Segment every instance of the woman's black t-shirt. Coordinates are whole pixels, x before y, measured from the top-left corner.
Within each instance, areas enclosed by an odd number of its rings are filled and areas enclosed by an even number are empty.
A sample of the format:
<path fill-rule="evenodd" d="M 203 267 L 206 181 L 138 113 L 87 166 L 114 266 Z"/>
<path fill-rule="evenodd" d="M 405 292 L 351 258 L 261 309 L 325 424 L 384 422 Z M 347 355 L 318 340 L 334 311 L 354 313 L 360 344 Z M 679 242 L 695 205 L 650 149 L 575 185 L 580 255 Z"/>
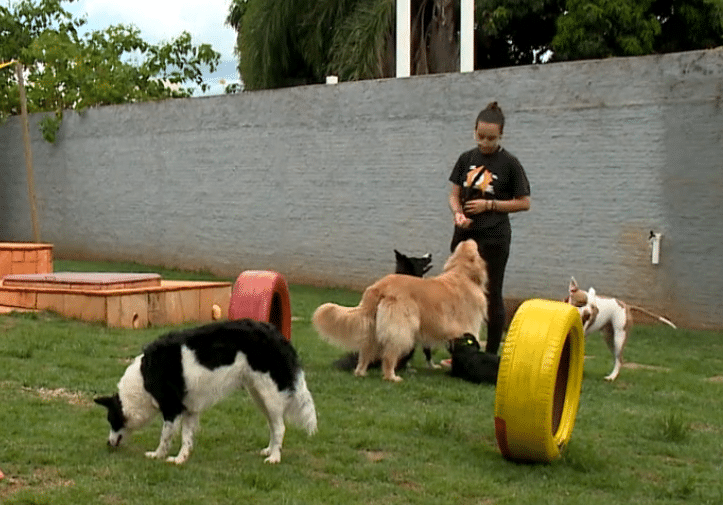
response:
<path fill-rule="evenodd" d="M 517 158 L 502 148 L 491 154 L 483 154 L 477 147 L 460 155 L 449 178 L 450 182 L 461 187 L 461 202 L 463 206 L 467 200 L 482 199 L 511 200 L 511 199 L 530 195 L 530 185 L 523 167 Z M 509 227 L 509 220 L 508 213 L 502 212 L 484 212 L 479 214 L 472 214 L 467 216 L 473 220 L 470 230 L 483 230 L 499 227 Z"/>

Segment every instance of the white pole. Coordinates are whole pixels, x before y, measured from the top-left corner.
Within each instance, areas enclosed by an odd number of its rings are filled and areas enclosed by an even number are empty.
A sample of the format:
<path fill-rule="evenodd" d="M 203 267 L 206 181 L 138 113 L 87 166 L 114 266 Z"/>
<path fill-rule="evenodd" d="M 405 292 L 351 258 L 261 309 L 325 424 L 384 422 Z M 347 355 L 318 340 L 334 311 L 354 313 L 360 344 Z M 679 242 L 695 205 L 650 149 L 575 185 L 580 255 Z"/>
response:
<path fill-rule="evenodd" d="M 411 57 L 411 0 L 396 0 L 396 78 L 410 77 Z"/>
<path fill-rule="evenodd" d="M 474 0 L 461 0 L 460 17 L 460 72 L 472 72 L 474 69 Z"/>

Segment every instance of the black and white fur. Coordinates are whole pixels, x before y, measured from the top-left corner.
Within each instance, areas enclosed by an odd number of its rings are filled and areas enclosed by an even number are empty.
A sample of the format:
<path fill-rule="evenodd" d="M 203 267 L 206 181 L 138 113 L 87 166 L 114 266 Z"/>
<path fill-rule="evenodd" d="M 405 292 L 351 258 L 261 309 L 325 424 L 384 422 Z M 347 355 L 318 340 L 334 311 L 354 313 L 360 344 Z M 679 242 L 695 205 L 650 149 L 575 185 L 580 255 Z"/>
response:
<path fill-rule="evenodd" d="M 108 444 L 116 448 L 129 432 L 143 427 L 160 412 L 164 418 L 159 444 L 156 450 L 145 453 L 148 458 L 166 458 L 173 438 L 180 426 L 182 442 L 179 454 L 166 460 L 180 465 L 188 459 L 192 450 L 194 433 L 198 426 L 200 413 L 238 389 L 245 388 L 267 418 L 270 434 L 270 444 L 260 452 L 268 463 L 279 463 L 285 430 L 284 419 L 296 424 L 310 435 L 316 432 L 317 422 L 315 407 L 295 350 L 274 325 L 246 319 L 213 323 L 195 328 L 171 332 L 146 346 L 143 353 L 130 364 L 118 384 L 118 392 L 112 396 L 96 398 L 95 402 L 106 407 L 111 428 Z"/>
<path fill-rule="evenodd" d="M 433 267 L 432 262 L 432 254 L 428 253 L 420 257 L 410 257 L 394 249 L 396 265 L 394 273 L 422 277 Z M 346 371 L 353 371 L 357 368 L 359 352 L 352 352 L 345 355 L 333 363 L 334 367 Z M 413 348 L 407 355 L 400 359 L 396 367 L 396 370 L 404 369 L 413 356 L 415 351 Z M 423 349 L 429 369 L 438 367 L 432 362 L 431 348 L 425 347 Z M 369 368 L 379 368 L 381 365 L 381 360 L 377 360 L 369 364 Z"/>

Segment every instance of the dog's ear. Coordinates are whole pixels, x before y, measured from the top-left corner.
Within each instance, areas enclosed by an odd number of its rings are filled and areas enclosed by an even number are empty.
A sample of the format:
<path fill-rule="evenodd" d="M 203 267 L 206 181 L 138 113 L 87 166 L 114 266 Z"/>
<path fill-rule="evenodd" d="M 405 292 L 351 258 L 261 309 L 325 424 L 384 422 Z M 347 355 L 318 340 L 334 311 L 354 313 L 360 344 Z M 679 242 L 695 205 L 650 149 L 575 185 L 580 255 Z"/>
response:
<path fill-rule="evenodd" d="M 596 293 L 595 289 L 591 287 L 588 291 L 587 296 L 587 300 L 585 301 L 589 304 L 596 304 L 597 300 Z"/>
<path fill-rule="evenodd" d="M 395 256 L 397 260 L 404 259 L 406 259 L 406 256 L 398 251 L 399 250 L 394 249 Z"/>
<path fill-rule="evenodd" d="M 110 409 L 113 405 L 115 402 L 115 397 L 113 396 L 105 396 L 101 397 L 98 397 L 93 400 L 96 404 L 103 406 Z"/>
<path fill-rule="evenodd" d="M 569 285 L 569 291 L 570 293 L 574 292 L 578 290 L 578 285 L 574 277 L 571 277 L 571 279 Z"/>
<path fill-rule="evenodd" d="M 422 257 L 426 264 L 425 265 L 422 274 L 426 274 L 427 272 L 433 268 L 432 259 L 432 255 L 431 253 L 427 253 Z"/>

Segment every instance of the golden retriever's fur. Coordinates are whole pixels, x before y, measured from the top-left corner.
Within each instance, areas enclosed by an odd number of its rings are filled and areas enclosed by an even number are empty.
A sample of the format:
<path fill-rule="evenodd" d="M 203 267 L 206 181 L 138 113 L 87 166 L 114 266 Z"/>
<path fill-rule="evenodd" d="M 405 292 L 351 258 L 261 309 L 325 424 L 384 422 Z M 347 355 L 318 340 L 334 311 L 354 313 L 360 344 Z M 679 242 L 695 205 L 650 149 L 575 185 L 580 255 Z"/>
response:
<path fill-rule="evenodd" d="M 398 359 L 406 354 L 418 343 L 427 346 L 440 345 L 468 333 L 478 337 L 481 327 L 487 316 L 487 303 L 485 293 L 487 278 L 485 261 L 479 256 L 476 243 L 471 239 L 459 244 L 445 263 L 443 273 L 436 277 L 424 278 L 395 274 L 387 275 L 366 289 L 357 307 L 343 307 L 333 303 L 320 305 L 313 314 L 312 321 L 318 333 L 327 340 L 353 350 L 358 350 L 360 355 L 355 375 L 365 376 L 370 362 L 381 358 L 384 378 L 395 382 L 403 380 L 394 373 Z"/>

